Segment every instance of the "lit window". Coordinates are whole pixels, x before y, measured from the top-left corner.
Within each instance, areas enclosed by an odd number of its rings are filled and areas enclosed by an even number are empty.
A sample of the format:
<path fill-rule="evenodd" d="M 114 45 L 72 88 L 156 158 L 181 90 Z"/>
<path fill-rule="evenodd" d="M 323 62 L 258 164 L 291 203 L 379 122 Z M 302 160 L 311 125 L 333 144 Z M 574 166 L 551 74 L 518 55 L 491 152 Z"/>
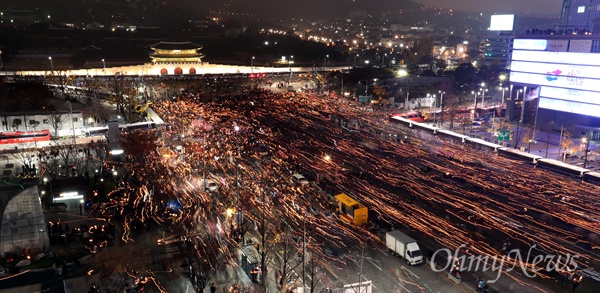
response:
<path fill-rule="evenodd" d="M 585 11 L 585 6 L 578 6 L 577 13 L 584 13 Z"/>

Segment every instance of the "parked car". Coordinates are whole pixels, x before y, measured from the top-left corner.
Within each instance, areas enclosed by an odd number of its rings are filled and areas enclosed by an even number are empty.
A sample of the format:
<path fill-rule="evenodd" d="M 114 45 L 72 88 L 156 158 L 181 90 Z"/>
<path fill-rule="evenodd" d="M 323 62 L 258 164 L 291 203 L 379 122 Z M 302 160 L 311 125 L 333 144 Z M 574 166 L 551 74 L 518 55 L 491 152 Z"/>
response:
<path fill-rule="evenodd" d="M 292 183 L 304 186 L 309 184 L 309 182 L 303 175 L 299 174 L 296 173 L 291 176 L 291 181 Z"/>

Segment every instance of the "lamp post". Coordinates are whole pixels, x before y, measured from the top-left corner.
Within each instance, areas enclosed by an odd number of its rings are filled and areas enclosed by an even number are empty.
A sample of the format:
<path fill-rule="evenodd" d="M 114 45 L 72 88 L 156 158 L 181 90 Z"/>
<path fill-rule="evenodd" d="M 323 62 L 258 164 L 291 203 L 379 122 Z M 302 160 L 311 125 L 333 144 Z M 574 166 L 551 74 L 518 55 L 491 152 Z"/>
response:
<path fill-rule="evenodd" d="M 517 136 L 515 138 L 517 141 L 517 142 L 514 143 L 516 149 L 518 145 L 518 141 L 520 130 L 520 127 L 523 122 L 524 116 L 525 104 L 524 97 L 526 93 L 526 88 L 525 86 L 525 90 L 521 89 L 518 90 L 516 99 L 517 101 L 519 97 L 519 93 L 523 93 L 521 104 L 521 111 L 520 118 L 518 122 L 517 132 Z"/>
<path fill-rule="evenodd" d="M 581 139 L 583 140 L 581 140 L 584 144 L 584 157 L 583 168 L 586 168 L 588 157 L 589 148 L 590 138 L 587 137 L 587 133 L 586 132 L 586 136 Z"/>
<path fill-rule="evenodd" d="M 329 56 L 330 55 L 325 55 L 323 65 L 323 70 L 324 72 L 327 71 L 326 62 L 327 64 L 327 59 Z"/>
<path fill-rule="evenodd" d="M 407 90 L 407 93 L 405 103 L 405 108 L 407 114 L 409 110 L 408 108 L 409 96 L 409 90 Z"/>
<path fill-rule="evenodd" d="M 534 123 L 532 137 L 535 143 L 536 139 L 536 135 L 537 119 L 537 118 L 539 106 L 539 97 L 537 100 L 535 116 L 534 117 Z M 530 140 L 528 152 L 532 152 L 530 150 L 531 140 Z"/>
<path fill-rule="evenodd" d="M 70 117 L 72 129 L 73 135 L 73 139 L 75 142 L 75 131 L 73 119 L 73 114 L 72 105 L 70 101 L 67 101 L 68 105 L 69 105 L 70 113 Z"/>
<path fill-rule="evenodd" d="M 523 123 L 524 118 L 525 106 L 525 97 L 527 89 L 527 87 L 523 87 L 525 88 L 518 91 L 523 93 L 522 98 L 521 107 L 521 111 L 519 123 Z M 518 96 L 517 97 L 518 99 Z"/>
<path fill-rule="evenodd" d="M 290 86 L 292 77 L 291 63 L 293 63 L 293 55 L 291 55 L 289 60 L 288 61 L 289 78 L 288 83 L 288 87 Z"/>
<path fill-rule="evenodd" d="M 481 85 L 481 90 L 480 88 L 482 96 L 481 101 L 481 108 L 484 108 L 484 105 L 485 93 L 487 90 L 485 87 L 485 83 L 482 82 Z"/>
<path fill-rule="evenodd" d="M 238 229 L 241 229 L 242 219 L 241 221 L 242 213 L 242 205 L 240 204 L 239 193 L 239 174 L 238 161 L 237 157 L 239 154 L 239 140 L 237 143 L 237 151 L 235 159 L 236 185 L 236 204 L 239 209 L 238 216 Z M 240 128 L 237 124 L 236 126 L 235 124 L 234 129 L 236 137 L 237 138 Z M 243 234 L 241 238 L 242 240 L 242 245 L 244 240 Z"/>
<path fill-rule="evenodd" d="M 473 96 L 474 100 L 474 104 L 472 112 L 472 118 L 470 119 L 474 120 L 475 116 L 476 106 L 477 102 L 476 100 L 477 96 L 475 91 L 471 91 L 471 93 Z"/>
<path fill-rule="evenodd" d="M 256 57 L 252 56 L 251 61 L 251 70 L 252 74 L 254 71 L 254 67 L 253 63 L 255 58 Z"/>
<path fill-rule="evenodd" d="M 107 71 L 106 70 L 105 61 L 105 59 L 100 60 L 102 61 L 103 65 L 103 72 Z"/>
<path fill-rule="evenodd" d="M 50 55 L 48 58 L 50 62 L 51 66 L 52 73 L 54 71 L 52 58 Z"/>
<path fill-rule="evenodd" d="M 505 99 L 505 91 L 509 89 L 507 88 L 502 86 L 501 88 L 502 92 L 502 98 L 501 103 L 503 106 Z"/>
<path fill-rule="evenodd" d="M 440 111 L 441 109 L 440 118 L 440 124 L 443 125 L 443 97 L 445 93 L 444 91 L 439 91 L 440 95 Z"/>

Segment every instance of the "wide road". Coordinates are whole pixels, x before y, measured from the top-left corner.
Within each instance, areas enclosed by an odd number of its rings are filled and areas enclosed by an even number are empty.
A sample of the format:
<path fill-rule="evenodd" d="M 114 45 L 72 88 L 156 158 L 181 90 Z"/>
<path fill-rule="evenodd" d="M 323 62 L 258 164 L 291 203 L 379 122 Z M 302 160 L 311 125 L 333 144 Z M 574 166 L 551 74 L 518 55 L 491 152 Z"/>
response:
<path fill-rule="evenodd" d="M 414 131 L 401 129 L 389 123 L 385 115 L 364 111 L 342 99 L 303 93 L 278 94 L 254 91 L 227 97 L 170 102 L 155 104 L 157 113 L 174 126 L 169 138 L 178 133 L 187 138 L 171 142 L 174 148 L 177 142 L 186 146 L 186 161 L 171 164 L 182 164 L 172 168 L 183 174 L 207 163 L 209 170 L 223 175 L 221 192 L 224 197 L 224 207 L 240 200 L 249 220 L 256 221 L 265 216 L 271 219 L 283 218 L 299 232 L 305 218 L 311 240 L 316 247 L 326 245 L 349 254 L 336 260 L 329 260 L 333 267 L 343 268 L 362 242 L 382 252 L 386 249 L 377 236 L 328 216 L 328 199 L 315 189 L 299 189 L 286 183 L 292 172 L 299 172 L 312 179 L 319 179 L 321 188 L 346 192 L 370 209 L 372 220 L 384 227 L 394 227 L 408 233 L 422 243 L 427 252 L 442 248 L 454 250 L 464 244 L 461 255 L 483 255 L 501 257 L 504 242 L 511 249 L 519 249 L 524 256 L 534 244 L 533 254 L 578 255 L 578 269 L 597 266 L 596 247 L 600 238 L 600 209 L 595 203 L 600 191 L 597 186 L 579 182 L 542 170 L 534 169 L 528 164 L 508 159 Z M 179 180 L 165 183 L 178 189 L 183 201 L 213 201 L 196 192 L 191 183 L 184 188 Z M 551 290 L 532 281 L 514 278 L 508 282 L 540 292 Z M 239 167 L 242 184 L 236 192 L 233 160 Z M 200 139 L 203 128 L 207 132 L 207 140 Z M 513 256 L 511 264 L 519 265 Z"/>

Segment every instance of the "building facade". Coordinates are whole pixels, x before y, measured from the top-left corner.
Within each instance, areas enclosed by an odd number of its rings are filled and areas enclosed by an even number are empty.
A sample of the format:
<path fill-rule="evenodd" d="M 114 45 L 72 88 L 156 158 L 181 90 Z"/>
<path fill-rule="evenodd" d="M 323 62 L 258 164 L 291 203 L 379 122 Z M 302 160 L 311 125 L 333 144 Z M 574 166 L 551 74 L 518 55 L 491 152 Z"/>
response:
<path fill-rule="evenodd" d="M 575 131 L 574 135 L 584 135 L 589 137 L 593 140 L 600 140 L 600 37 L 591 35 L 528 35 L 514 40 L 510 75 L 512 103 L 508 105 L 518 105 L 520 109 L 513 116 L 526 123 L 536 124 L 545 127 L 552 125 L 556 131 L 563 126 L 570 127 Z"/>
<path fill-rule="evenodd" d="M 0 114 L 0 132 L 27 132 L 45 130 L 49 130 L 52 137 L 79 136 L 84 132 L 86 126 L 84 122 L 82 111 L 58 111 L 53 113 L 43 112 L 6 113 Z"/>
<path fill-rule="evenodd" d="M 600 32 L 600 0 L 564 0 L 561 15 L 561 26 L 563 31 L 581 31 L 583 30 L 596 33 Z"/>
<path fill-rule="evenodd" d="M 480 46 L 481 58 L 483 64 L 488 66 L 495 65 L 501 66 L 508 67 L 510 63 L 513 46 L 513 41 L 515 37 L 512 33 L 508 34 L 502 33 L 495 33 L 487 36 L 480 42 Z"/>

